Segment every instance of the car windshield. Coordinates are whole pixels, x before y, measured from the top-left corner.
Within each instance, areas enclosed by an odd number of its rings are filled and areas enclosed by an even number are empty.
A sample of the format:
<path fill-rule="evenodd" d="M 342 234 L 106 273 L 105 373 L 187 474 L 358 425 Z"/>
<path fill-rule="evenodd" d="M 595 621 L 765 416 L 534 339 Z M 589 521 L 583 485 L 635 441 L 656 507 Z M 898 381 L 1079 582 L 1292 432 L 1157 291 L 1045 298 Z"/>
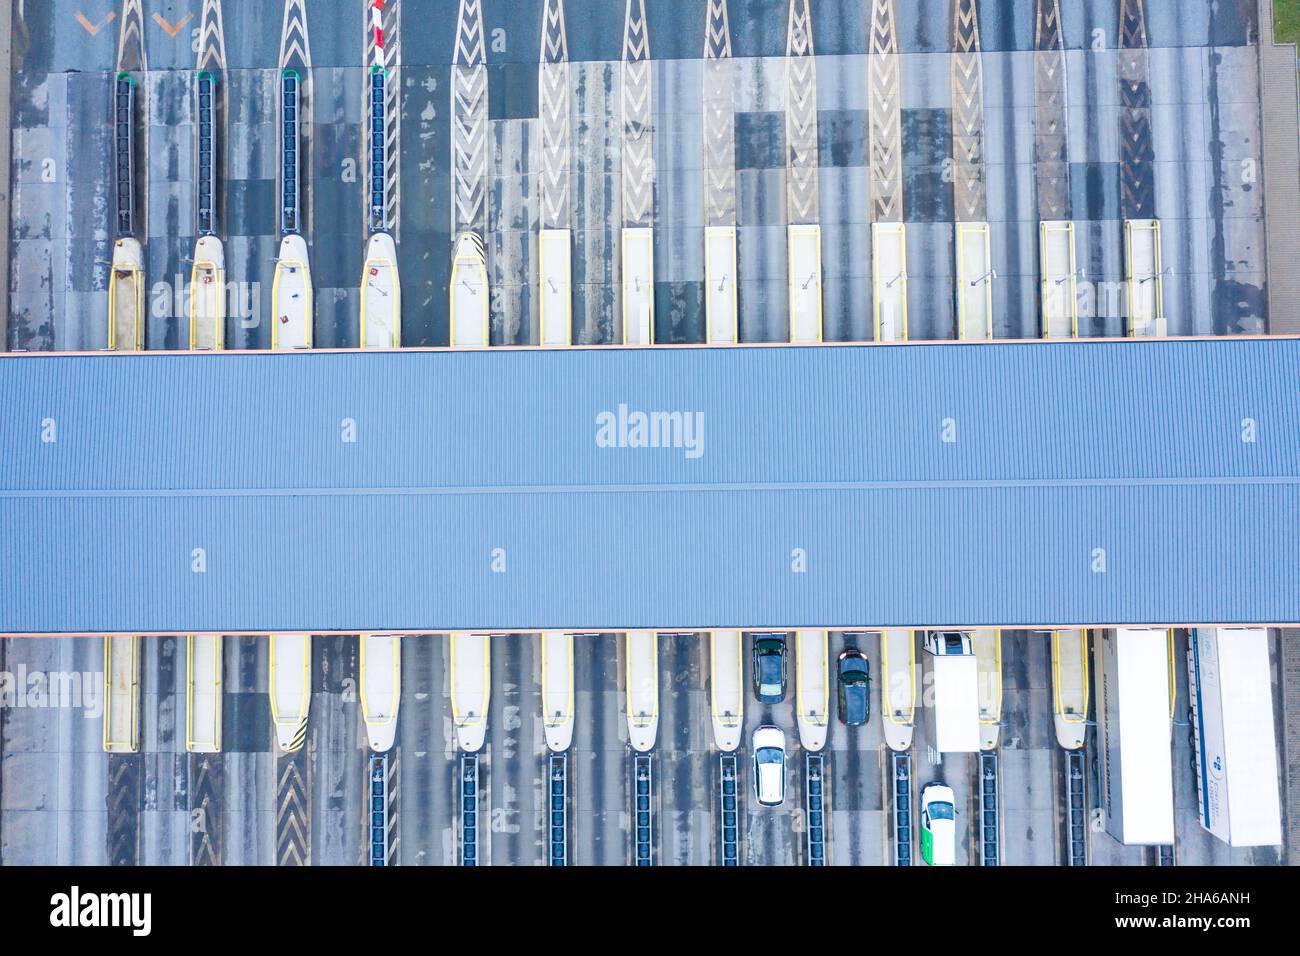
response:
<path fill-rule="evenodd" d="M 868 663 L 865 658 L 853 657 L 849 657 L 842 660 L 840 664 L 841 673 L 846 680 L 852 678 L 856 679 L 865 675 L 868 670 Z"/>
<path fill-rule="evenodd" d="M 776 764 L 781 764 L 783 757 L 782 751 L 774 747 L 765 747 L 759 749 L 756 754 L 757 763 L 761 765 Z"/>
<path fill-rule="evenodd" d="M 932 820 L 951 820 L 955 817 L 952 804 L 942 802 L 930 804 L 928 810 L 929 815 Z"/>

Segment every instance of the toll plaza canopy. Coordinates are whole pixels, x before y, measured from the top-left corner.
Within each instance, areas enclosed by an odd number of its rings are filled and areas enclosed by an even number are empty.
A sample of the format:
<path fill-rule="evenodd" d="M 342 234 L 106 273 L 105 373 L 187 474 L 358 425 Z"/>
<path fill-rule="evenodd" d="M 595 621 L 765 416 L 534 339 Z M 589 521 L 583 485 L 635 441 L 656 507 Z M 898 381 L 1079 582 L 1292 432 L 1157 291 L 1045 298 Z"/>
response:
<path fill-rule="evenodd" d="M 754 628 L 1286 623 L 1300 622 L 1300 339 L 537 350 L 2 356 L 0 363 L 0 633 L 382 632 Z"/>

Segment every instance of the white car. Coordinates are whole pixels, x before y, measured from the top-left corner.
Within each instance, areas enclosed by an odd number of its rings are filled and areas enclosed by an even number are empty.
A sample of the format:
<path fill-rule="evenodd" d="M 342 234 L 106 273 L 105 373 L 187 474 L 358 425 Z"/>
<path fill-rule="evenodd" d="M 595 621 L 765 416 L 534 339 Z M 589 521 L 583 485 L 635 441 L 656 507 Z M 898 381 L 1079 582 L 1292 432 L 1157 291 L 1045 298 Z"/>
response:
<path fill-rule="evenodd" d="M 775 726 L 765 725 L 756 729 L 752 737 L 754 790 L 757 802 L 764 806 L 775 807 L 783 804 L 785 797 L 785 736 L 783 731 Z"/>
<path fill-rule="evenodd" d="M 921 796 L 920 820 L 922 857 L 926 864 L 933 866 L 949 866 L 955 863 L 956 836 L 955 831 L 954 797 L 952 789 L 941 784 L 930 784 L 923 789 Z"/>

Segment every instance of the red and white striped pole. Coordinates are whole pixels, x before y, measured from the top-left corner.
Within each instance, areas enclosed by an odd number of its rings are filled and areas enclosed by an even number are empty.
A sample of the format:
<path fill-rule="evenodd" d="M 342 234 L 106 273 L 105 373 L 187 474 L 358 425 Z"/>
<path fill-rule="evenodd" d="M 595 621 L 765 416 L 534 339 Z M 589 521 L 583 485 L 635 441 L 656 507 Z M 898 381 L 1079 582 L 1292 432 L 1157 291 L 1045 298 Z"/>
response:
<path fill-rule="evenodd" d="M 375 42 L 375 64 L 381 67 L 385 66 L 385 56 L 382 17 L 384 5 L 384 0 L 371 0 L 370 11 L 370 20 Z"/>

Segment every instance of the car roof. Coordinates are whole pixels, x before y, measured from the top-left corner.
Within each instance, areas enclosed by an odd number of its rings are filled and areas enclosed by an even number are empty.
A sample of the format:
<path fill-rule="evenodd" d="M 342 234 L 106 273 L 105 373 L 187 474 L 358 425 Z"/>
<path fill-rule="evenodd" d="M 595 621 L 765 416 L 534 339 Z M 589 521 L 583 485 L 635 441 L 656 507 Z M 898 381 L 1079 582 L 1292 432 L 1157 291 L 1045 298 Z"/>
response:
<path fill-rule="evenodd" d="M 758 767 L 758 791 L 760 799 L 772 801 L 782 800 L 784 796 L 784 778 L 783 765 L 773 764 L 765 764 Z"/>
<path fill-rule="evenodd" d="M 851 685 L 846 685 L 844 694 L 845 704 L 844 718 L 846 722 L 860 722 L 865 721 L 869 709 L 867 688 L 865 683 L 856 683 Z"/>
<path fill-rule="evenodd" d="M 955 861 L 955 825 L 953 820 L 931 820 L 930 827 L 933 835 L 932 848 L 932 859 L 934 865 L 952 865 Z"/>
<path fill-rule="evenodd" d="M 755 729 L 753 736 L 753 747 L 757 749 L 767 747 L 773 747 L 784 750 L 785 746 L 785 736 L 784 731 L 777 727 L 769 725 L 765 725 Z"/>

